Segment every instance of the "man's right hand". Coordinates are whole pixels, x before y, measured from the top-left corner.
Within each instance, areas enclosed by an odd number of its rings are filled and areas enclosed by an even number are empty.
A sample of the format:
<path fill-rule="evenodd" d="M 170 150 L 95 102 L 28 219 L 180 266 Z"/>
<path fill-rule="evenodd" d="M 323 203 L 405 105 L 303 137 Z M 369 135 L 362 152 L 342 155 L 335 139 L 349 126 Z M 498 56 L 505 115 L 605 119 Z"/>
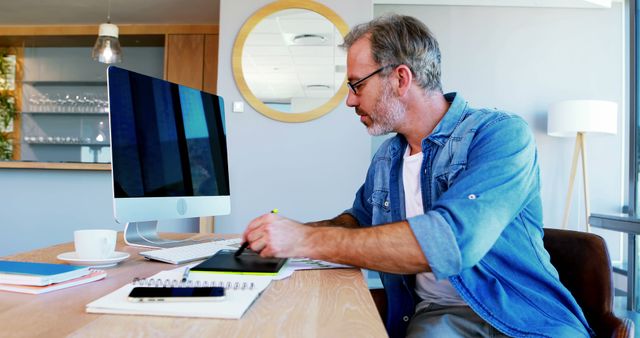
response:
<path fill-rule="evenodd" d="M 306 249 L 307 238 L 314 229 L 311 227 L 273 213 L 267 213 L 251 221 L 244 232 L 242 237 L 243 241 L 249 242 L 249 248 L 264 257 L 279 257 L 283 258 L 300 257 L 309 257 L 310 253 Z"/>

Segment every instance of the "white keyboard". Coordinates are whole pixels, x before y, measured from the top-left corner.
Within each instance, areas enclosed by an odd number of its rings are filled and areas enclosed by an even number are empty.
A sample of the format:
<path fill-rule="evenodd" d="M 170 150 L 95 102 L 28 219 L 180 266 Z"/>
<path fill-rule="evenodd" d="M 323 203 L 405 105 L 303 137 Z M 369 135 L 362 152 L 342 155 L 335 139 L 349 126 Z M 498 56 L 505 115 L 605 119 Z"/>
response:
<path fill-rule="evenodd" d="M 173 264 L 179 264 L 207 258 L 211 256 L 221 249 L 235 249 L 241 241 L 240 237 L 232 239 L 221 240 L 196 244 L 182 246 L 155 250 L 142 252 L 139 253 L 146 258 Z"/>

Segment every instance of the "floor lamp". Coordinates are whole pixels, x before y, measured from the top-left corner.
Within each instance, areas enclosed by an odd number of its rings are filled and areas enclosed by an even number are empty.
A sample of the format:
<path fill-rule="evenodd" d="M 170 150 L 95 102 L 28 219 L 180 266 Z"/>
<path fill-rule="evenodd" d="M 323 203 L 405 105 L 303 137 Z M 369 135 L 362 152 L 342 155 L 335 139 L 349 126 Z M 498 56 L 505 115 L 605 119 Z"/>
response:
<path fill-rule="evenodd" d="M 572 194 L 576 173 L 578 158 L 581 154 L 582 161 L 581 161 L 583 181 L 585 212 L 586 231 L 590 232 L 590 227 L 588 219 L 590 214 L 587 166 L 587 157 L 585 144 L 586 134 L 596 133 L 617 134 L 617 104 L 614 102 L 594 100 L 569 100 L 556 103 L 549 108 L 548 117 L 548 135 L 560 137 L 576 137 L 570 176 L 568 192 L 566 199 L 562 226 L 566 230 L 568 222 Z"/>

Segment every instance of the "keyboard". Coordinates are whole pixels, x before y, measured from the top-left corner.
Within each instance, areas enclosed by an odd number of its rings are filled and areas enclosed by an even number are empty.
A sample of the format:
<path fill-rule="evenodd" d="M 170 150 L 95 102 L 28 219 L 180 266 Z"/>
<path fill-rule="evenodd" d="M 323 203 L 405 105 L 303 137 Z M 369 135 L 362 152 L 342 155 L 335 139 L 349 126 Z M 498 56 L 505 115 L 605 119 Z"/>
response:
<path fill-rule="evenodd" d="M 140 255 L 144 256 L 145 258 L 173 264 L 179 264 L 208 258 L 214 254 L 219 250 L 224 249 L 234 249 L 241 242 L 241 238 L 233 238 L 235 239 L 220 240 L 209 242 L 155 250 L 140 252 Z"/>

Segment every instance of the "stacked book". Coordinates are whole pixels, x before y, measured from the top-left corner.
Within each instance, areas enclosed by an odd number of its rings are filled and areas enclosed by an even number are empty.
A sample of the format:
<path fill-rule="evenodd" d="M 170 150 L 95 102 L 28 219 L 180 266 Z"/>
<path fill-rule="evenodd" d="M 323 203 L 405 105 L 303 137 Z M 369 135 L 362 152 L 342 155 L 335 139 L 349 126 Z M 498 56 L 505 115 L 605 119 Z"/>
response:
<path fill-rule="evenodd" d="M 15 292 L 34 294 L 40 294 L 83 284 L 105 278 L 107 274 L 101 270 L 93 270 L 88 267 L 43 263 L 9 261 L 0 261 L 0 290 Z"/>

